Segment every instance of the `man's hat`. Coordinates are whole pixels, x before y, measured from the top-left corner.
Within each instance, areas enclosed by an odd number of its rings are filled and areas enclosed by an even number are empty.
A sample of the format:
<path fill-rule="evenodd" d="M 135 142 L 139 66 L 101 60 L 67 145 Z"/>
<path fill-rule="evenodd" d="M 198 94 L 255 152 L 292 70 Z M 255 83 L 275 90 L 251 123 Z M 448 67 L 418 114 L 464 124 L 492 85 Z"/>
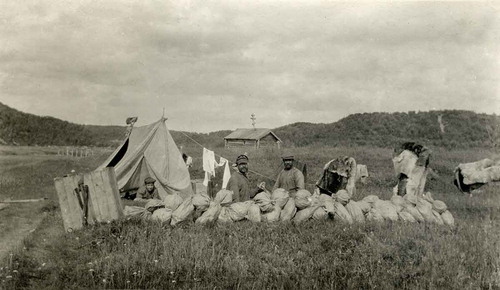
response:
<path fill-rule="evenodd" d="M 145 178 L 144 183 L 147 184 L 155 183 L 156 180 L 150 177 L 146 177 L 148 178 Z"/>
<path fill-rule="evenodd" d="M 237 165 L 242 164 L 247 164 L 248 162 L 248 157 L 245 155 L 239 155 L 236 160 L 236 163 Z"/>
<path fill-rule="evenodd" d="M 294 160 L 294 155 L 289 153 L 284 154 L 282 156 L 282 160 Z"/>

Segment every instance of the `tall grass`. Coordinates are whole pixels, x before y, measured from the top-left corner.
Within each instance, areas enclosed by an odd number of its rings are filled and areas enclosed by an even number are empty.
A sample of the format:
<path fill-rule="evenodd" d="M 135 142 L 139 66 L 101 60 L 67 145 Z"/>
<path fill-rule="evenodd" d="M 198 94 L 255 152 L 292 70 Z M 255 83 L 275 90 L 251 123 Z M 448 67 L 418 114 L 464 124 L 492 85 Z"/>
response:
<path fill-rule="evenodd" d="M 425 224 L 410 224 L 385 222 L 347 225 L 334 221 L 317 222 L 313 221 L 298 225 L 290 223 L 260 224 L 245 222 L 200 226 L 187 222 L 176 228 L 156 223 L 137 220 L 123 220 L 92 227 L 69 234 L 64 233 L 59 210 L 51 210 L 41 226 L 25 240 L 22 248 L 4 261 L 0 274 L 1 288 L 107 288 L 130 289 L 138 288 L 185 289 L 228 288 L 265 288 L 340 289 L 365 288 L 399 289 L 403 288 L 432 289 L 436 288 L 497 289 L 500 285 L 500 195 L 495 185 L 487 185 L 472 197 L 459 193 L 451 183 L 453 168 L 459 163 L 493 156 L 489 152 L 465 151 L 443 151 L 436 149 L 431 165 L 439 174 L 428 181 L 428 189 L 438 199 L 444 200 L 456 218 L 457 227 L 453 229 Z M 369 194 L 376 194 L 384 198 L 390 197 L 394 181 L 390 150 L 375 148 L 332 148 L 309 147 L 296 149 L 296 156 L 307 163 L 312 183 L 318 177 L 325 162 L 340 155 L 354 156 L 358 162 L 368 166 L 371 176 L 368 184 L 358 186 L 357 199 Z M 279 169 L 280 152 L 276 150 L 249 151 L 250 168 L 273 178 Z M 73 168 L 72 160 L 55 160 L 34 168 L 32 175 L 44 184 L 47 172 L 55 173 L 57 168 Z M 242 150 L 218 148 L 215 152 L 233 160 Z M 196 158 L 192 177 L 202 177 L 198 163 L 201 153 L 187 152 Z M 13 171 L 12 179 L 22 179 L 22 171 Z M 44 193 L 53 192 L 49 180 L 43 189 Z M 254 174 L 252 181 L 263 180 Z"/>

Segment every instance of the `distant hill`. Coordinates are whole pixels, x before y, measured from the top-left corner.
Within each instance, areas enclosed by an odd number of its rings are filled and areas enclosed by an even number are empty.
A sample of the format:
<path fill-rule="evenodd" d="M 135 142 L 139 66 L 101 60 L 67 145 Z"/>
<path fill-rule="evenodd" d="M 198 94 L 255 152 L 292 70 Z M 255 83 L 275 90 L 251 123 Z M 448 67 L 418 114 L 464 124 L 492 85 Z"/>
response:
<path fill-rule="evenodd" d="M 500 116 L 474 113 L 470 111 L 452 110 L 444 110 L 442 111 L 395 113 L 366 113 L 350 115 L 334 123 L 327 124 L 295 123 L 278 128 L 273 131 L 289 146 L 303 146 L 315 144 L 320 144 L 333 146 L 344 145 L 372 145 L 382 147 L 391 147 L 395 144 L 407 141 L 415 141 L 430 145 L 451 148 L 480 147 L 491 147 L 494 143 L 498 144 L 500 133 Z"/>
<path fill-rule="evenodd" d="M 82 146 L 89 145 L 93 145 L 95 142 L 94 136 L 90 130 L 84 126 L 64 121 L 51 117 L 42 117 L 18 111 L 0 103 L 0 138 L 5 144 L 24 145 L 78 145 Z"/>
<path fill-rule="evenodd" d="M 480 147 L 491 147 L 494 143 L 498 144 L 500 137 L 500 117 L 495 115 L 479 114 L 470 111 L 450 110 L 439 111 L 398 113 L 367 113 L 350 115 L 334 123 L 325 124 L 299 123 L 290 124 L 273 130 L 287 146 L 327 145 L 332 146 L 369 145 L 383 147 L 387 147 L 406 141 L 415 141 L 430 145 L 451 148 Z M 125 138 L 126 126 L 119 126 L 79 125 L 51 117 L 43 117 L 21 112 L 0 103 L 0 144 L 36 145 L 85 146 L 116 146 Z M 223 138 L 232 131 L 226 130 L 206 134 L 175 131 L 170 131 L 178 146 L 190 146 L 195 145 L 193 139 L 209 149 L 224 146 Z"/>
<path fill-rule="evenodd" d="M 126 126 L 113 126 L 81 125 L 72 123 L 51 117 L 43 117 L 19 111 L 0 103 L 0 144 L 19 145 L 38 145 L 42 146 L 47 145 L 72 146 L 116 146 L 122 142 L 125 136 L 126 130 Z M 232 131 L 219 131 L 206 134 L 175 131 L 171 131 L 172 136 L 177 143 L 181 145 L 190 145 L 194 143 L 186 135 L 200 143 L 208 147 L 216 147 L 225 145 L 223 138 Z"/>

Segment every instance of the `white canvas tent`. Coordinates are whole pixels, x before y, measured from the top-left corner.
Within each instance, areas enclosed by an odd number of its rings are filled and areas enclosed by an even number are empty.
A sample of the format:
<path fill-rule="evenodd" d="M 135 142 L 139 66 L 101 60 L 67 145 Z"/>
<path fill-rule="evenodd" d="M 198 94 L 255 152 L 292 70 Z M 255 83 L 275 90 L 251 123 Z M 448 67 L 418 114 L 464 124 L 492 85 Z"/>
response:
<path fill-rule="evenodd" d="M 106 167 L 114 167 L 118 184 L 118 188 L 125 191 L 136 189 L 144 185 L 144 179 L 149 176 L 157 180 L 155 184 L 158 189 L 161 198 L 164 199 L 166 195 L 176 193 L 185 199 L 193 194 L 188 170 L 182 158 L 181 154 L 165 124 L 165 119 L 163 118 L 158 121 L 150 125 L 139 127 L 134 127 L 129 136 L 110 156 L 98 169 Z"/>

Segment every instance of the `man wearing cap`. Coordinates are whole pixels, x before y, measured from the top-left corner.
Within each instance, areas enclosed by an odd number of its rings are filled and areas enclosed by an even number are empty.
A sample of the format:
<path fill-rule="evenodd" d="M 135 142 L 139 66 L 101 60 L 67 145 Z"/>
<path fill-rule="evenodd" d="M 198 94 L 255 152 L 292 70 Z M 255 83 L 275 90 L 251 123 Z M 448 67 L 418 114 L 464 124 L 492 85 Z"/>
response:
<path fill-rule="evenodd" d="M 278 188 L 282 188 L 288 191 L 293 195 L 297 190 L 305 188 L 304 176 L 302 172 L 298 169 L 293 166 L 294 156 L 290 154 L 287 154 L 282 157 L 284 168 L 279 174 L 273 188 L 273 191 Z"/>
<path fill-rule="evenodd" d="M 232 174 L 228 182 L 227 189 L 233 192 L 233 202 L 241 202 L 249 200 L 255 196 L 258 193 L 262 191 L 265 184 L 261 183 L 258 188 L 253 188 L 250 186 L 250 182 L 247 176 L 248 168 L 248 157 L 245 155 L 241 155 L 236 158 L 236 163 L 238 171 L 236 173 Z"/>
<path fill-rule="evenodd" d="M 139 189 L 138 193 L 138 197 L 134 200 L 138 200 L 155 199 L 160 199 L 160 197 L 157 189 L 154 184 L 156 180 L 150 177 L 146 177 L 144 181 L 145 185 L 143 188 Z"/>

